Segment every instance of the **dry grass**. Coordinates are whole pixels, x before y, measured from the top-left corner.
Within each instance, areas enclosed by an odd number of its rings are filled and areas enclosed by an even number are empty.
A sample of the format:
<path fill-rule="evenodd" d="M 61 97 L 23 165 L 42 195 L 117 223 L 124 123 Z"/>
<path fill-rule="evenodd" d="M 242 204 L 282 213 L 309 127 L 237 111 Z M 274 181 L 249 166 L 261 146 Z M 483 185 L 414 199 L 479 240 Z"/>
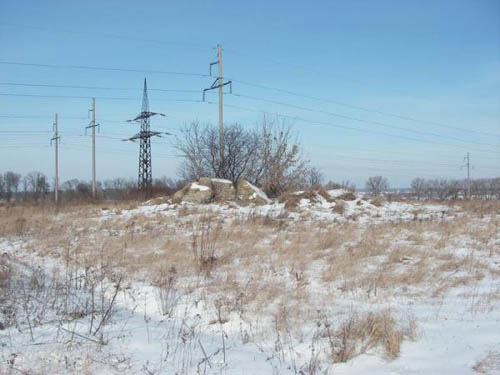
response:
<path fill-rule="evenodd" d="M 335 200 L 328 192 L 321 188 L 320 188 L 317 193 L 324 198 L 327 202 L 331 203 L 335 201 Z"/>
<path fill-rule="evenodd" d="M 384 203 L 386 200 L 383 196 L 379 196 L 370 200 L 369 202 L 373 205 L 377 207 L 381 207 Z"/>
<path fill-rule="evenodd" d="M 299 202 L 303 199 L 306 199 L 313 203 L 317 202 L 317 194 L 318 193 L 313 190 L 308 190 L 298 194 L 290 193 L 280 197 L 278 202 L 285 203 L 285 209 L 294 209 L 298 206 Z"/>
<path fill-rule="evenodd" d="M 346 207 L 345 203 L 343 201 L 339 200 L 338 200 L 333 208 L 333 212 L 337 213 L 338 214 L 342 215 L 345 213 Z"/>
<path fill-rule="evenodd" d="M 0 209 L 0 237 L 27 239 L 26 248 L 43 256 L 47 255 L 84 267 L 92 264 L 97 258 L 115 277 L 122 276 L 151 282 L 160 289 L 164 315 L 169 315 L 181 286 L 189 293 L 198 292 L 206 298 L 212 296 L 225 297 L 220 309 L 229 320 L 233 311 L 246 320 L 253 316 L 274 317 L 280 329 L 300 330 L 328 302 L 335 306 L 335 300 L 354 295 L 361 296 L 368 301 L 386 300 L 396 294 L 410 297 L 437 296 L 459 285 L 472 285 L 485 275 L 497 275 L 481 261 L 477 254 L 500 257 L 500 249 L 496 244 L 500 236 L 499 218 L 481 221 L 484 209 L 447 220 L 414 221 L 363 226 L 353 223 L 342 224 L 319 222 L 312 225 L 290 221 L 285 214 L 278 217 L 260 216 L 252 213 L 229 222 L 225 213 L 209 213 L 205 210 L 186 206 L 177 209 L 173 215 L 120 215 L 134 204 L 112 205 L 97 204 L 68 207 L 13 207 Z M 375 347 L 382 347 L 389 358 L 397 357 L 402 339 L 413 339 L 416 322 L 399 320 L 389 310 L 354 313 L 341 324 L 323 325 L 323 339 L 332 338 L 331 361 L 343 361 Z M 285 205 L 295 207 L 301 199 L 316 199 L 316 192 L 287 196 Z M 465 247 L 470 250 L 470 254 L 456 254 L 453 249 Z M 99 221 L 94 219 L 106 208 L 108 215 Z M 343 200 L 336 200 L 335 209 L 344 205 Z M 497 301 L 499 293 L 487 297 Z"/>
<path fill-rule="evenodd" d="M 352 201 L 357 199 L 356 194 L 355 196 L 354 192 L 347 192 L 337 197 L 337 199 L 339 199 L 345 201 Z"/>
<path fill-rule="evenodd" d="M 287 219 L 255 216 L 243 217 L 229 225 L 223 225 L 219 215 L 206 215 L 202 211 L 191 208 L 178 209 L 178 217 L 150 216 L 139 214 L 125 220 L 113 215 L 97 223 L 91 219 L 105 207 L 96 204 L 78 207 L 63 207 L 56 211 L 49 207 L 28 207 L 4 208 L 0 217 L 1 236 L 28 236 L 37 242 L 36 251 L 42 255 L 60 255 L 60 249 L 65 247 L 74 235 L 78 235 L 82 263 L 88 262 L 103 249 L 105 258 L 125 272 L 136 276 L 149 270 L 156 272 L 166 263 L 176 268 L 181 276 L 201 272 L 209 275 L 214 266 L 231 273 L 238 271 L 233 265 L 235 261 L 252 271 L 256 264 L 267 265 L 263 272 L 288 272 L 302 268 L 304 276 L 313 261 L 325 262 L 322 275 L 323 282 L 341 282 L 343 290 L 360 288 L 368 293 L 401 286 L 416 286 L 425 282 L 435 283 L 435 289 L 442 293 L 458 282 L 446 274 L 462 271 L 471 275 L 469 283 L 478 278 L 478 272 L 488 272 L 480 262 L 455 255 L 446 250 L 457 245 L 465 228 L 474 248 L 480 251 L 487 249 L 491 256 L 499 252 L 490 242 L 499 235 L 498 221 L 492 221 L 473 228 L 467 225 L 468 218 L 460 217 L 450 221 L 372 225 L 363 230 L 353 224 L 319 226 L 314 228 L 299 223 L 291 224 Z M 311 192 L 293 196 L 294 202 L 310 196 Z M 342 200 L 333 209 L 343 214 Z M 127 205 L 111 207 L 116 212 L 125 209 Z M 202 230 L 207 224 L 211 229 Z"/>
<path fill-rule="evenodd" d="M 399 355 L 402 342 L 405 338 L 415 340 L 417 327 L 415 321 L 411 319 L 406 322 L 404 326 L 397 322 L 390 310 L 382 310 L 382 311 L 363 313 L 351 312 L 348 318 L 333 332 L 328 322 L 324 322 L 324 329 L 322 335 L 328 339 L 333 363 L 341 362 L 345 362 L 360 354 L 366 353 L 369 350 L 378 347 L 382 347 L 387 358 L 394 359 Z"/>

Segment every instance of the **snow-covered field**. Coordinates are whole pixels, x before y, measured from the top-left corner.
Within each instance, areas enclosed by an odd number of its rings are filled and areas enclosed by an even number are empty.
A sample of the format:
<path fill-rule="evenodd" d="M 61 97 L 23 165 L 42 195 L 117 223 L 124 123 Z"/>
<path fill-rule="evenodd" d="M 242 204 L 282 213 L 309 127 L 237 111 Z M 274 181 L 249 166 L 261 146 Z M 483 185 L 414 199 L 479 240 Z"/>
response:
<path fill-rule="evenodd" d="M 280 203 L 240 207 L 235 203 L 202 205 L 174 204 L 159 199 L 141 204 L 64 206 L 58 213 L 53 208 L 33 207 L 1 208 L 0 225 L 0 374 L 25 374 L 347 374 L 500 374 L 500 215 L 497 204 L 480 202 L 456 206 L 428 203 L 383 201 L 332 190 L 328 195 L 300 193 Z"/>

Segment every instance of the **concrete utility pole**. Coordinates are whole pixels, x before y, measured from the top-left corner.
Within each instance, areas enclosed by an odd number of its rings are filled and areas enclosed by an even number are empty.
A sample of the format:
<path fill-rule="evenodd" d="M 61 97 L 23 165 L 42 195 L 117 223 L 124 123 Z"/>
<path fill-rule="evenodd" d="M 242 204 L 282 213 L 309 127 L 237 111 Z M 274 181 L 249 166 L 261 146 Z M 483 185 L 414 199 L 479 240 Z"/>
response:
<path fill-rule="evenodd" d="M 86 127 L 87 128 L 85 129 L 92 128 L 92 196 L 94 200 L 96 197 L 96 169 L 95 146 L 95 130 L 97 125 L 96 124 L 96 117 L 95 98 L 92 98 L 91 103 L 91 108 L 88 112 L 92 112 L 92 117 L 90 125 Z"/>
<path fill-rule="evenodd" d="M 217 48 L 217 54 L 218 76 L 218 84 L 219 106 L 219 155 L 221 163 L 223 165 L 224 155 L 224 136 L 223 113 L 223 90 L 222 79 L 223 81 L 222 72 L 222 47 L 218 43 Z"/>
<path fill-rule="evenodd" d="M 212 66 L 217 64 L 218 68 L 218 76 L 209 88 L 203 90 L 203 101 L 205 101 L 205 95 L 206 91 L 212 90 L 217 88 L 219 97 L 219 166 L 223 166 L 224 154 L 224 127 L 223 120 L 224 122 L 223 109 L 223 94 L 224 96 L 223 88 L 226 84 L 230 86 L 230 91 L 232 94 L 232 81 L 224 82 L 222 72 L 222 46 L 218 44 L 217 47 L 217 61 L 209 64 L 210 68 L 210 75 L 212 75 Z"/>
<path fill-rule="evenodd" d="M 55 141 L 55 175 L 54 190 L 54 194 L 55 202 L 58 203 L 58 185 L 59 187 L 58 180 L 58 145 L 60 137 L 59 138 L 58 131 L 58 115 L 56 112 L 55 117 L 55 121 L 53 125 L 54 135 L 51 141 Z"/>

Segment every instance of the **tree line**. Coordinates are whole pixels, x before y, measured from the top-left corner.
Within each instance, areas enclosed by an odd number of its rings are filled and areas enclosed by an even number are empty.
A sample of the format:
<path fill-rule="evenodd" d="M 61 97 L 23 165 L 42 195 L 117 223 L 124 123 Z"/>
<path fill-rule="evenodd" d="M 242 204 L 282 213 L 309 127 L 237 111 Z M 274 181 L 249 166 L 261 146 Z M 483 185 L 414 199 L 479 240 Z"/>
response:
<path fill-rule="evenodd" d="M 483 178 L 470 180 L 470 197 L 469 194 L 469 182 L 465 179 L 436 179 L 414 178 L 411 182 L 409 190 L 390 191 L 387 178 L 380 176 L 374 176 L 367 179 L 365 187 L 366 192 L 372 195 L 379 195 L 383 193 L 393 195 L 398 195 L 413 199 L 422 200 L 449 200 L 468 199 L 485 200 L 500 199 L 500 177 L 496 178 Z"/>
<path fill-rule="evenodd" d="M 411 181 L 411 190 L 413 197 L 417 199 L 436 200 L 449 200 L 464 199 L 468 198 L 481 200 L 500 199 L 500 177 L 498 178 L 489 178 L 471 179 L 470 184 L 470 198 L 468 195 L 468 184 L 467 180 L 447 179 L 432 179 L 416 178 Z"/>
<path fill-rule="evenodd" d="M 22 176 L 23 175 L 10 171 L 4 173 L 0 173 L 0 200 L 11 201 L 11 200 L 22 201 L 37 201 L 52 200 L 53 188 L 49 183 L 46 175 L 39 171 L 34 171 Z M 137 187 L 137 183 L 136 179 L 128 178 L 115 178 L 96 182 L 97 194 L 97 199 L 112 200 L 119 200 L 134 199 L 140 196 L 140 192 Z M 83 200 L 88 200 L 92 198 L 91 187 L 91 182 L 77 179 L 70 179 L 61 184 L 58 192 L 59 197 L 62 201 Z M 166 177 L 154 179 L 152 191 L 156 195 L 169 195 L 181 188 L 184 182 L 170 179 Z"/>

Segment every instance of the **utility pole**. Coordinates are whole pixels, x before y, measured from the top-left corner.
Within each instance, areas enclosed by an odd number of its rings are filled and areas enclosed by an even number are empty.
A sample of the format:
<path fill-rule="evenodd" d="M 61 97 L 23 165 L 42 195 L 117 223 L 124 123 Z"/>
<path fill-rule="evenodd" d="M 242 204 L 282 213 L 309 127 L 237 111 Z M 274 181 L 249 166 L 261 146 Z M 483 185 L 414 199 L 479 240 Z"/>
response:
<path fill-rule="evenodd" d="M 217 61 L 209 64 L 210 68 L 210 75 L 212 75 L 212 66 L 217 64 L 218 68 L 218 75 L 216 79 L 212 84 L 211 87 L 203 90 L 203 101 L 205 101 L 205 95 L 206 91 L 212 90 L 218 88 L 219 104 L 219 164 L 220 170 L 223 164 L 224 160 L 224 126 L 223 122 L 224 118 L 223 113 L 223 88 L 226 84 L 230 86 L 230 91 L 232 94 L 232 81 L 228 81 L 224 82 L 222 72 L 222 46 L 218 44 L 217 47 Z"/>
<path fill-rule="evenodd" d="M 217 56 L 218 74 L 218 78 L 219 86 L 218 84 L 219 107 L 219 157 L 222 164 L 224 159 L 224 137 L 223 114 L 223 87 L 220 83 L 222 82 L 222 48 L 218 43 L 217 48 Z"/>
<path fill-rule="evenodd" d="M 96 125 L 96 117 L 95 98 L 91 98 L 91 108 L 88 112 L 92 112 L 92 117 L 90 125 L 86 127 L 86 131 L 88 128 L 92 128 L 92 196 L 94 200 L 96 197 L 96 170 L 95 147 L 95 130 L 98 125 L 97 123 Z"/>
<path fill-rule="evenodd" d="M 471 189 L 470 172 L 470 159 L 469 152 L 467 152 L 466 161 L 467 159 L 467 182 L 468 198 L 470 201 L 471 197 Z"/>
<path fill-rule="evenodd" d="M 50 142 L 55 141 L 55 175 L 54 192 L 54 196 L 56 204 L 58 203 L 58 185 L 59 187 L 58 180 L 58 145 L 60 138 L 58 134 L 58 115 L 56 112 L 55 117 L 55 121 L 53 125 L 53 127 L 54 135 Z"/>

